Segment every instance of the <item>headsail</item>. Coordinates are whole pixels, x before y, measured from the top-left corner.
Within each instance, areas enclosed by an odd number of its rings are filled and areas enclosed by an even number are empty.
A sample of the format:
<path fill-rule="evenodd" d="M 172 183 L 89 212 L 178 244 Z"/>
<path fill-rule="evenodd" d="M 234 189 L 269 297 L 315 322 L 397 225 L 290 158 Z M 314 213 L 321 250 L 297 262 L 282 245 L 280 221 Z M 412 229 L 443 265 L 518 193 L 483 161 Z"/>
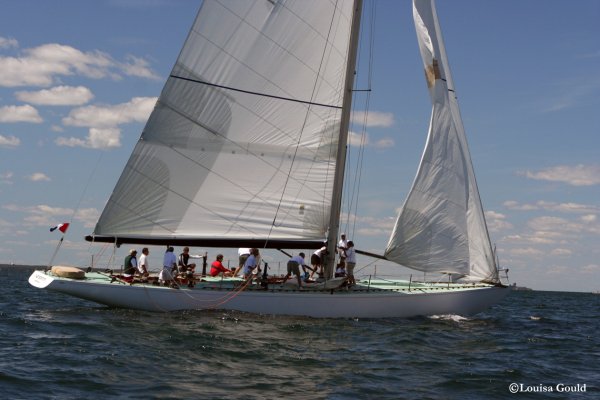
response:
<path fill-rule="evenodd" d="M 95 228 L 93 239 L 128 241 L 143 239 L 149 242 L 188 240 L 190 244 L 238 245 L 241 240 L 259 242 L 270 248 L 296 241 L 300 246 L 325 241 L 329 220 L 335 167 L 352 16 L 352 1 L 290 0 L 269 1 L 205 0 L 167 82 L 138 142 Z"/>
<path fill-rule="evenodd" d="M 433 106 L 427 142 L 413 186 L 399 215 L 385 253 L 386 258 L 413 269 L 430 272 L 448 272 L 463 275 L 467 280 L 480 281 L 497 281 L 497 270 L 461 118 L 433 0 L 413 0 L 413 13 L 419 45 L 425 68 L 426 77 Z"/>

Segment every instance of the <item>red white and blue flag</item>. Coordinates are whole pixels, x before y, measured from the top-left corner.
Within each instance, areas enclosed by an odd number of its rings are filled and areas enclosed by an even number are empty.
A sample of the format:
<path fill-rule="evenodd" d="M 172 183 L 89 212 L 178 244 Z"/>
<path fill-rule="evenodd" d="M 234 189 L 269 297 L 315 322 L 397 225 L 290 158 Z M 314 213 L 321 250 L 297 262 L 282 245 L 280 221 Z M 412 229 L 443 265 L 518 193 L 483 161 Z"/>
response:
<path fill-rule="evenodd" d="M 60 231 L 65 234 L 69 226 L 69 223 L 62 223 L 50 228 L 50 232 L 52 232 L 58 229 Z"/>

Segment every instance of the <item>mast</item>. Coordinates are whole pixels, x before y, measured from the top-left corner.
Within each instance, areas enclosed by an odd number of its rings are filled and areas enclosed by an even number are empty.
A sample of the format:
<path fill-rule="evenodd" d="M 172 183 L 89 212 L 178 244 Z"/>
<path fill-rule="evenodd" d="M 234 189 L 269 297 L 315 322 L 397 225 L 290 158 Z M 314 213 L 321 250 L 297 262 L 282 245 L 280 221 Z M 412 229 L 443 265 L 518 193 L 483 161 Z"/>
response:
<path fill-rule="evenodd" d="M 342 113 L 340 127 L 340 132 L 337 152 L 336 167 L 333 186 L 332 201 L 331 211 L 329 225 L 329 234 L 327 244 L 328 255 L 325 264 L 325 279 L 331 279 L 335 270 L 335 262 L 339 228 L 339 220 L 341 209 L 348 135 L 355 73 L 362 7 L 362 0 L 354 0 L 354 8 L 353 17 L 346 70 L 346 77 L 342 107 Z"/>

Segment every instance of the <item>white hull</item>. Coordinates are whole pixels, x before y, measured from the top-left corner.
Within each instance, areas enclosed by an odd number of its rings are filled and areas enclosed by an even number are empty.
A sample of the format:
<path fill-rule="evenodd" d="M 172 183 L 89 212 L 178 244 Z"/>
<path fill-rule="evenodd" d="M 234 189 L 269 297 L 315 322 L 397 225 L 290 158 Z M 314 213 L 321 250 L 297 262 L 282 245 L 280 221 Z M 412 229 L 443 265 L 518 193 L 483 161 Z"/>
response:
<path fill-rule="evenodd" d="M 219 283 L 202 287 L 174 289 L 150 285 L 140 284 L 130 285 L 117 282 L 113 283 L 58 278 L 40 271 L 35 271 L 28 280 L 33 286 L 63 293 L 113 307 L 163 312 L 167 311 L 186 310 L 223 309 L 263 314 L 304 316 L 322 318 L 364 318 L 409 317 L 423 315 L 432 315 L 455 314 L 466 316 L 478 313 L 501 301 L 509 292 L 511 288 L 488 286 L 475 286 L 471 288 L 453 289 L 445 289 L 441 286 L 431 291 L 417 289 L 407 290 L 382 290 L 363 287 L 363 290 L 348 290 L 343 289 L 321 291 L 275 290 L 243 290 L 219 289 Z"/>

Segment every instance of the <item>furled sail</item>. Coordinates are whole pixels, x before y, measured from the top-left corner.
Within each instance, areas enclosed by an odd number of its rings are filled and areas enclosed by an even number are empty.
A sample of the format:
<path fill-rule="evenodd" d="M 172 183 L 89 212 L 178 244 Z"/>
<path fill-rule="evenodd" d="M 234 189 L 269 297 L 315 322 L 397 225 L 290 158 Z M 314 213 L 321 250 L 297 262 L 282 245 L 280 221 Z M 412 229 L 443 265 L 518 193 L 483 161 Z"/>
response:
<path fill-rule="evenodd" d="M 433 0 L 413 0 L 413 13 L 419 45 L 425 68 L 426 77 L 433 106 L 427 141 L 417 174 L 410 192 L 398 217 L 385 253 L 386 258 L 413 269 L 429 272 L 442 272 L 458 274 L 471 281 L 497 281 L 497 270 L 461 118 Z"/>
<path fill-rule="evenodd" d="M 175 239 L 182 239 L 195 244 L 235 245 L 240 241 L 264 241 L 264 246 L 273 247 L 286 242 L 322 242 L 326 237 L 330 211 L 352 16 L 352 1 L 294 0 L 205 0 L 147 124 L 97 224 L 92 239 L 97 240 L 113 237 L 125 242 L 143 238 L 148 242 L 176 243 Z"/>

